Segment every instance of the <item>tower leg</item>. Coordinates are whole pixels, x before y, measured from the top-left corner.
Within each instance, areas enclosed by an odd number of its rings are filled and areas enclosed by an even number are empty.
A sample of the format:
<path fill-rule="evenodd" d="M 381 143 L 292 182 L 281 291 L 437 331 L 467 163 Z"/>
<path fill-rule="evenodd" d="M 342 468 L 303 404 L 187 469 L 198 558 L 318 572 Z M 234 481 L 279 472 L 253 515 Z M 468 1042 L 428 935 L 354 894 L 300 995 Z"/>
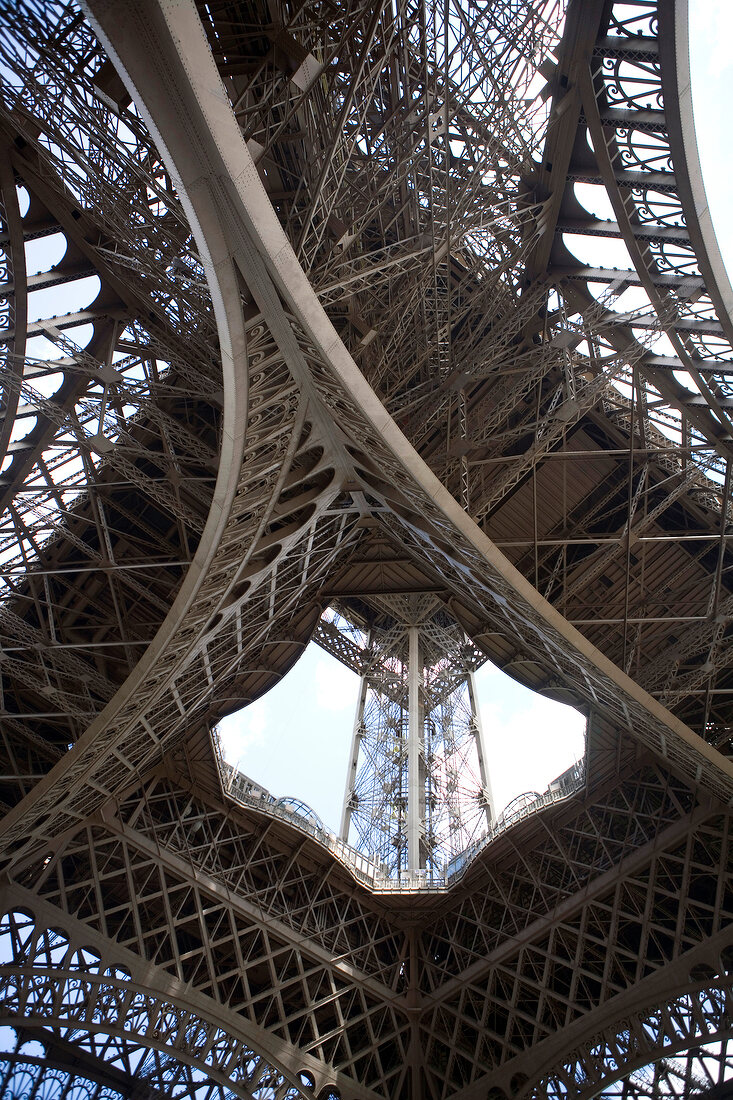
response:
<path fill-rule="evenodd" d="M 348 839 L 354 802 L 354 794 L 361 740 L 364 728 L 364 711 L 366 702 L 368 686 L 367 675 L 361 675 L 359 693 L 352 734 L 351 750 L 345 786 L 340 835 L 342 840 L 348 843 Z"/>
<path fill-rule="evenodd" d="M 469 670 L 466 679 L 471 711 L 471 723 L 475 742 L 478 761 L 480 780 L 486 800 L 486 827 L 490 829 L 496 819 L 497 811 L 489 772 L 486 763 L 486 759 L 483 727 L 479 711 L 474 672 Z"/>
<path fill-rule="evenodd" d="M 409 711 L 408 758 L 408 867 L 411 873 L 424 867 L 421 855 L 420 839 L 424 828 L 425 808 L 425 779 L 423 735 L 423 701 L 421 695 L 422 664 L 420 657 L 420 632 L 418 626 L 410 626 L 408 633 L 408 705 Z"/>

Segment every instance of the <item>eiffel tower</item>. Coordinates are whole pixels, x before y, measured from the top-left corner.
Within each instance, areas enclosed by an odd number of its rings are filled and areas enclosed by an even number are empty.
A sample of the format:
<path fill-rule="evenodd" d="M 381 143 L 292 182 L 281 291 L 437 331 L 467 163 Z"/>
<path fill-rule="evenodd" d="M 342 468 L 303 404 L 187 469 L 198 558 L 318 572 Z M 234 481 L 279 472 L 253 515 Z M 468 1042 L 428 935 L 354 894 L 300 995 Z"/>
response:
<path fill-rule="evenodd" d="M 733 303 L 704 198 L 692 123 L 684 1 L 621 0 L 339 0 L 84 0 L 0 0 L 0 203 L 2 275 L 2 604 L 0 610 L 1 1096 L 29 1100 L 226 1100 L 501 1100 L 507 1098 L 731 1096 L 733 1013 L 731 506 Z M 218 763 L 212 729 L 285 676 L 312 637 L 349 648 L 330 628 L 341 613 L 376 638 L 350 654 L 366 682 L 386 608 L 399 608 L 420 669 L 418 626 L 445 629 L 455 643 L 544 695 L 580 707 L 588 722 L 584 764 L 503 823 L 485 797 L 486 834 L 431 878 L 428 810 L 414 811 L 392 875 L 369 852 L 272 800 Z"/>
<path fill-rule="evenodd" d="M 371 607 L 360 601 L 321 617 L 314 641 L 361 676 L 345 788 L 341 826 L 342 841 L 354 840 L 357 850 L 367 854 L 386 877 L 419 876 L 442 882 L 446 865 L 461 857 L 485 836 L 495 818 L 495 803 L 488 769 L 474 673 L 484 662 L 480 649 L 470 642 L 433 594 L 373 598 Z"/>

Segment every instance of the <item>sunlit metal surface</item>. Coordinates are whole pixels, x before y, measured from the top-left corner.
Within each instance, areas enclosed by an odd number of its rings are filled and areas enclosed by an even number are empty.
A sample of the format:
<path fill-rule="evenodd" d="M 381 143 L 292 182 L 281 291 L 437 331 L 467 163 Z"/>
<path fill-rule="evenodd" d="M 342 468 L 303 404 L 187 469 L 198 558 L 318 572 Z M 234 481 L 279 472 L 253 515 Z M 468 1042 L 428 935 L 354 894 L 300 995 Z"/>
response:
<path fill-rule="evenodd" d="M 731 645 L 731 293 L 711 233 L 693 144 L 683 4 L 503 0 L 502 4 L 141 3 L 72 6 L 0 3 L 1 409 L 0 703 L 3 1023 L 15 1030 L 2 1078 L 66 1100 L 74 1056 L 90 1100 L 117 1095 L 384 1098 L 723 1095 L 731 1070 Z M 297 808 L 226 796 L 209 735 L 216 722 L 281 679 L 316 632 L 353 668 L 380 609 L 402 601 L 434 605 L 475 650 L 533 689 L 582 708 L 588 717 L 587 758 L 567 782 L 450 857 L 446 885 L 414 881 L 389 890 Z M 40 1065 L 22 1044 L 40 1042 L 55 1067 Z M 329 633 L 333 607 L 352 627 Z"/>

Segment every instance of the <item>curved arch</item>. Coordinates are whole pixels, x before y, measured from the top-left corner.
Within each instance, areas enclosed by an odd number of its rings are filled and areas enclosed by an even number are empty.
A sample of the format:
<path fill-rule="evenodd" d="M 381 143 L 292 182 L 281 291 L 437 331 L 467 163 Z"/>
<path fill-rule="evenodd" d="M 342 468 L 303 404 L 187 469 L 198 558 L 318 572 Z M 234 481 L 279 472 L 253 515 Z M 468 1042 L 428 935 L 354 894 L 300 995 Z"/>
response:
<path fill-rule="evenodd" d="M 16 706 L 18 724 L 22 729 L 26 711 L 50 711 L 53 717 L 66 709 L 69 713 L 65 731 L 63 722 L 56 722 L 56 737 L 45 747 L 35 727 L 31 735 L 41 745 L 45 776 L 39 779 L 40 767 L 32 768 L 36 782 L 22 810 L 15 809 L 15 814 L 30 811 L 34 819 L 43 818 L 64 794 L 78 789 L 81 773 L 93 769 L 106 754 L 119 735 L 106 726 L 107 736 L 98 737 L 99 730 L 124 701 L 134 701 L 139 696 L 140 672 L 145 668 L 158 667 L 166 638 L 170 640 L 171 615 L 180 622 L 191 607 L 191 596 L 200 586 L 214 547 L 219 541 L 228 508 L 226 501 L 232 499 L 237 482 L 238 456 L 241 451 L 245 405 L 237 402 L 237 393 L 246 398 L 246 377 L 235 386 L 235 366 L 230 348 L 224 368 L 229 409 L 224 411 L 224 434 L 222 448 L 214 447 L 208 453 L 206 444 L 166 411 L 175 401 L 175 386 L 158 405 L 159 385 L 166 387 L 165 369 L 170 364 L 151 366 L 151 376 L 133 378 L 128 388 L 125 373 L 126 363 L 112 362 L 121 326 L 118 322 L 121 309 L 108 306 L 116 291 L 125 303 L 135 298 L 135 291 L 125 296 L 120 291 L 120 280 L 111 276 L 104 248 L 83 250 L 79 244 L 87 230 L 89 239 L 98 239 L 85 224 L 85 209 L 69 208 L 77 196 L 70 182 L 75 179 L 85 198 L 92 200 L 105 193 L 105 178 L 92 179 L 89 171 L 73 172 L 79 166 L 74 161 L 76 148 L 70 140 L 66 162 L 69 170 L 59 181 L 52 171 L 45 174 L 51 183 L 41 177 L 54 155 L 52 124 L 44 130 L 45 116 L 40 112 L 40 125 L 25 140 L 21 121 L 12 156 L 21 158 L 26 147 L 32 163 L 34 153 L 40 168 L 39 176 L 33 175 L 34 163 L 27 169 L 33 180 L 31 194 L 39 194 L 37 211 L 32 203 L 29 233 L 53 218 L 48 206 L 57 202 L 62 211 L 57 218 L 79 259 L 69 256 L 51 281 L 56 284 L 79 273 L 73 265 L 86 270 L 90 262 L 104 272 L 107 292 L 101 317 L 94 315 L 92 343 L 82 352 L 62 331 L 70 323 L 69 318 L 54 318 L 50 328 L 63 357 L 54 367 L 57 377 L 62 380 L 52 400 L 48 400 L 48 371 L 31 363 L 31 370 L 42 379 L 35 387 L 25 379 L 24 384 L 28 405 L 40 414 L 30 437 L 23 441 L 25 446 L 14 455 L 3 489 L 4 504 L 11 489 L 26 480 L 35 463 L 56 473 L 58 483 L 54 484 L 52 474 L 46 473 L 48 496 L 36 497 L 30 509 L 22 502 L 17 526 L 20 532 L 20 555 L 27 572 L 33 573 L 33 562 L 29 563 L 22 541 L 26 536 L 32 548 L 31 559 L 39 557 L 39 543 L 48 551 L 49 540 L 54 546 L 70 547 L 82 561 L 81 575 L 87 580 L 87 574 L 96 571 L 95 592 L 104 585 L 108 601 L 120 603 L 112 573 L 99 562 L 106 557 L 114 561 L 114 515 L 108 527 L 102 510 L 109 500 L 90 505 L 90 511 L 97 516 L 96 529 L 89 533 L 88 516 L 81 514 L 79 502 L 91 485 L 98 489 L 97 475 L 101 467 L 113 475 L 107 480 L 131 485 L 139 494 L 131 510 L 138 513 L 160 507 L 162 514 L 150 518 L 146 548 L 153 547 L 151 554 L 156 563 L 165 562 L 160 574 L 171 582 L 168 588 L 163 584 L 165 599 L 154 593 L 151 603 L 155 610 L 149 621 L 151 630 L 140 635 L 131 652 L 136 657 L 147 646 L 147 656 L 130 676 L 124 677 L 134 663 L 132 659 L 121 664 L 110 679 L 88 660 L 83 645 L 81 657 L 56 644 L 57 637 L 34 636 L 38 627 L 22 623 L 14 608 L 6 606 L 13 600 L 5 600 L 3 610 L 4 633 L 22 654 L 13 658 L 12 673 L 30 689 L 53 701 L 54 707 Z M 198 485 L 191 486 L 192 505 L 184 506 L 168 480 L 140 467 L 159 456 L 146 454 L 139 422 L 139 409 L 158 427 L 157 437 L 171 440 L 170 450 L 203 463 L 218 458 L 218 488 L 197 493 Z M 134 331 L 141 314 L 154 332 L 166 310 L 159 294 L 150 285 L 142 308 L 139 299 L 129 310 L 127 328 Z M 80 94 L 74 106 L 65 112 L 69 97 L 60 96 L 52 113 L 60 115 L 59 126 L 72 120 L 67 129 L 84 144 L 80 135 L 84 127 L 73 113 L 84 94 Z M 155 525 L 162 520 L 165 533 L 167 524 L 179 522 L 184 529 L 180 554 L 170 553 L 176 539 L 156 538 Z M 185 249 L 187 235 L 175 212 L 170 220 L 178 248 Z M 226 348 L 238 341 L 223 318 L 218 327 Z M 68 55 L 90 44 L 74 38 L 74 27 L 68 27 Z M 111 171 L 117 168 L 115 139 L 120 135 L 116 130 L 108 142 Z M 49 608 L 58 596 L 48 590 L 55 580 L 35 582 L 46 586 L 44 601 Z M 128 593 L 132 590 L 138 598 L 143 587 L 128 578 L 122 588 Z M 165 357 L 165 340 L 161 354 L 160 343 L 151 338 L 150 354 L 157 352 Z M 92 729 L 82 732 L 106 705 L 105 718 L 92 724 Z M 18 843 L 26 845 L 30 830 L 21 827 Z M 89 405 L 93 406 L 79 424 L 78 409 Z M 14 112 L 19 120 L 36 114 L 35 110 Z M 200 382 L 216 385 L 216 373 L 211 381 L 204 369 Z M 140 133 L 127 130 L 128 140 L 133 146 Z M 22 784 L 11 801 L 29 790 L 30 784 Z M 45 519 L 39 522 L 33 511 L 37 503 Z M 185 332 L 193 348 L 197 331 Z M 143 750 L 149 752 L 158 739 L 153 736 Z M 130 161 L 124 161 L 117 177 L 123 177 Z M 25 652 L 35 645 L 36 656 L 25 658 Z M 23 36 L 18 27 L 27 13 L 19 13 L 19 22 L 13 29 Z M 6 548 L 13 531 L 3 530 Z M 122 647 L 126 642 L 124 624 L 120 630 Z M 99 613 L 103 597 L 94 601 L 95 610 Z M 169 611 L 177 591 L 180 603 Z M 149 140 L 143 136 L 142 147 L 149 152 Z M 124 438 L 122 447 L 116 445 L 120 430 Z M 135 270 L 138 259 L 131 257 L 127 259 Z M 74 570 L 58 568 L 58 576 Z M 207 335 L 210 343 L 213 325 L 209 324 Z M 178 581 L 184 574 L 187 578 L 179 589 Z M 65 455 L 69 464 L 58 469 Z M 131 402 L 125 401 L 130 390 L 134 395 Z M 22 48 L 30 47 L 30 39 L 24 40 Z M 12 830 L 12 815 L 5 820 Z M 159 627 L 168 612 L 170 620 Z M 40 128 L 44 137 L 35 142 Z M 91 94 L 88 83 L 82 93 Z M 23 320 L 22 331 L 25 339 L 26 324 Z M 85 32 L 87 39 L 92 37 L 88 27 Z M 168 473 L 167 463 L 163 462 L 163 472 Z M 8 166 L 11 178 L 15 166 Z M 113 614 L 112 623 L 122 616 Z M 120 640 L 108 643 L 115 648 Z M 88 397 L 90 389 L 94 391 L 93 399 Z M 161 629 L 152 640 L 156 627 Z M 85 113 L 84 122 L 88 123 L 89 115 Z M 240 315 L 238 327 L 244 326 Z M 170 461 L 175 475 L 175 461 Z M 192 363 L 191 373 L 197 373 Z M 20 249 L 22 253 L 22 227 Z M 189 537 L 193 544 L 188 548 Z"/>
<path fill-rule="evenodd" d="M 96 952 L 78 948 L 62 929 L 45 929 L 27 908 L 10 909 L 0 923 L 0 958 L 11 958 L 0 966 L 0 1023 L 14 1027 L 47 1029 L 62 1036 L 73 1034 L 75 1042 L 95 1058 L 118 1064 L 129 1078 L 145 1076 L 141 1068 L 146 1058 L 151 1085 L 162 1090 L 172 1064 L 189 1067 L 190 1093 L 194 1094 L 203 1073 L 235 1095 L 250 1100 L 253 1093 L 266 1087 L 273 1100 L 294 1100 L 305 1096 L 298 1077 L 279 1067 L 212 1018 L 205 1019 L 172 988 L 166 993 L 155 989 L 149 981 L 140 984 L 123 967 L 111 965 Z M 94 969 L 93 956 L 99 960 Z"/>
<path fill-rule="evenodd" d="M 223 632 L 212 638 L 210 624 L 221 606 L 231 622 L 243 597 L 229 598 L 250 558 L 255 559 L 296 454 L 306 445 L 300 438 L 306 411 L 293 392 L 287 397 L 272 388 L 272 372 L 259 372 L 252 391 L 258 408 L 249 418 L 249 366 L 261 358 L 263 333 L 255 317 L 245 324 L 237 270 L 224 225 L 214 231 L 216 182 L 199 187 L 196 163 L 185 143 L 176 152 L 179 194 L 195 193 L 195 200 L 187 206 L 190 223 L 199 230 L 199 249 L 209 282 L 217 321 L 223 375 L 224 411 L 216 479 L 212 496 L 204 501 L 208 513 L 193 559 L 161 625 L 123 684 L 74 745 L 3 819 L 4 840 L 15 856 L 28 847 L 31 836 L 42 834 L 52 820 L 76 821 L 82 801 L 88 813 L 103 800 L 102 790 L 116 790 L 129 774 L 133 758 L 135 770 L 160 749 L 160 740 L 154 729 L 166 713 L 168 737 L 197 709 L 203 710 L 210 685 L 212 664 L 232 659 Z M 311 530 L 319 518 L 305 511 L 281 541 L 281 550 L 289 550 Z M 96 792 L 88 782 L 89 775 L 105 772 Z M 188 679 L 185 689 L 175 681 L 187 665 Z M 175 87 L 169 89 L 173 114 L 178 108 Z M 120 748 L 123 742 L 132 746 L 129 763 Z M 246 433 L 248 437 L 247 468 L 242 467 Z M 201 675 L 195 674 L 191 663 L 199 658 Z M 205 238 L 200 234 L 201 221 L 209 226 Z M 114 461 L 120 461 L 115 448 L 109 449 Z M 263 568 L 258 579 L 261 584 L 266 572 Z M 273 468 L 273 455 L 280 461 Z"/>
<path fill-rule="evenodd" d="M 110 19 L 106 5 L 88 5 L 121 71 L 129 71 L 129 81 L 151 112 L 161 135 L 169 125 L 192 130 L 186 141 L 186 157 L 199 158 L 195 181 L 215 163 L 229 180 L 225 199 L 222 195 L 214 216 L 239 226 L 238 260 L 254 296 L 259 300 L 286 358 L 303 373 L 303 390 L 318 396 L 341 423 L 348 423 L 383 463 L 392 485 L 408 499 L 414 519 L 397 516 L 393 507 L 385 522 L 393 525 L 398 538 L 423 558 L 428 537 L 421 533 L 432 528 L 444 531 L 456 551 L 450 560 L 433 564 L 465 579 L 467 566 L 483 579 L 477 585 L 491 590 L 491 602 L 518 632 L 533 620 L 524 640 L 530 650 L 535 636 L 542 634 L 545 653 L 566 657 L 561 678 L 573 679 L 572 667 L 582 666 L 584 673 L 576 678 L 579 698 L 588 699 L 587 677 L 598 676 L 605 682 L 600 694 L 621 725 L 646 738 L 656 751 L 696 762 L 715 787 L 733 785 L 733 766 L 650 697 L 570 626 L 507 561 L 417 455 L 366 381 L 328 319 L 277 218 L 240 131 L 193 4 L 176 6 L 174 20 L 160 8 L 152 20 L 149 5 L 136 22 L 131 15 L 124 28 Z M 190 119 L 163 102 L 154 70 L 166 56 L 165 81 L 176 70 L 178 93 L 190 101 Z M 305 336 L 310 351 L 307 364 L 299 340 Z M 278 293 L 291 307 L 287 316 L 277 299 Z M 332 420 L 325 427 L 329 439 L 335 439 Z M 638 716 L 632 722 L 626 718 L 632 708 Z"/>
<path fill-rule="evenodd" d="M 689 0 L 675 0 L 674 4 L 660 4 L 659 42 L 666 112 L 668 120 L 670 145 L 673 152 L 676 176 L 687 215 L 687 227 L 719 317 L 726 329 L 728 339 L 733 342 L 733 288 L 721 255 L 706 196 L 699 156 L 693 113 L 689 51 Z"/>
<path fill-rule="evenodd" d="M 382 528 L 405 553 L 422 562 L 432 555 L 431 568 L 458 600 L 466 592 L 477 631 L 513 636 L 524 653 L 538 651 L 531 675 L 565 683 L 577 697 L 597 701 L 608 732 L 628 731 L 687 776 L 701 802 L 709 791 L 728 800 L 733 782 L 731 764 L 693 735 L 604 658 L 544 601 L 482 534 L 413 451 L 374 394 L 323 313 L 303 269 L 282 233 L 241 137 L 192 4 L 166 5 L 182 18 L 174 29 L 190 39 L 167 41 L 167 52 L 157 53 L 143 34 L 131 44 L 132 59 L 150 67 L 154 115 L 163 137 L 179 143 L 168 151 L 174 168 L 183 164 L 179 189 L 189 193 L 201 241 L 220 243 L 221 265 L 211 273 L 219 310 L 230 307 L 247 348 L 241 350 L 242 378 L 229 361 L 227 368 L 236 399 L 244 399 L 248 353 L 259 340 L 265 366 L 258 410 L 248 423 L 255 441 L 248 457 L 250 481 L 238 469 L 226 470 L 222 510 L 205 532 L 215 537 L 191 568 L 177 605 L 119 696 L 63 764 L 8 819 L 7 838 L 24 845 L 26 830 L 35 832 L 37 868 L 45 855 L 39 844 L 67 827 L 55 851 L 69 842 L 73 826 L 142 766 L 188 722 L 201 718 L 205 705 L 238 671 L 242 650 L 226 653 L 236 632 L 235 622 L 246 600 L 252 634 L 272 638 L 274 601 L 261 594 L 267 588 L 277 593 L 287 614 L 304 596 L 318 599 L 318 582 L 341 553 L 356 513 L 348 486 L 370 487 L 384 501 Z M 79 1001 L 97 1004 L 101 984 L 110 998 L 118 987 L 130 988 L 127 979 L 115 975 L 89 978 L 94 966 L 85 964 L 82 976 L 63 959 L 51 958 L 49 966 L 12 965 L 8 974 L 26 998 L 41 997 L 38 1020 L 57 994 L 69 989 L 71 1019 Z M 290 499 L 289 472 L 305 446 L 304 431 L 312 419 L 315 443 L 324 443 L 324 469 L 333 460 L 333 478 L 313 488 L 313 502 L 300 496 Z M 343 489 L 343 512 L 352 511 L 349 521 L 334 518 L 318 546 L 322 570 L 315 580 L 297 553 L 307 531 L 316 532 L 320 505 L 327 511 L 327 494 Z M 189 1051 L 187 1028 L 154 1005 L 155 1022 L 143 1024 L 155 1048 L 169 1036 Z M 148 994 L 166 1006 L 185 1002 L 187 969 L 181 966 L 167 988 Z M 523 458 L 526 465 L 496 479 L 501 489 L 530 468 L 546 444 L 536 435 Z M 343 458 L 345 436 L 372 458 L 361 474 Z M 549 415 L 559 412 L 557 432 L 582 406 L 553 397 Z M 160 7 L 140 3 L 129 10 L 155 22 L 168 32 Z M 324 1032 L 337 1036 L 327 1055 L 335 1062 L 344 1027 L 331 1015 Z M 633 832 L 622 832 L 627 855 L 639 852 L 638 822 L 632 821 Z M 162 831 L 154 822 L 149 845 L 140 849 L 144 870 Z M 173 814 L 171 831 L 178 826 L 184 846 L 192 837 L 183 814 Z M 569 910 L 583 892 L 577 881 L 562 887 Z M 568 967 L 562 961 L 558 966 L 555 995 L 562 1003 Z M 236 467 L 239 439 L 227 441 L 223 459 Z M 269 956 L 262 967 L 264 995 L 274 986 Z M 242 315 L 240 275 L 255 294 Z M 553 855 L 569 878 L 574 865 L 562 851 Z M 204 921 L 200 944 L 211 951 L 214 939 Z M 299 852 L 287 852 L 288 865 L 303 873 Z M 186 886 L 195 889 L 191 865 L 180 869 Z M 467 921 L 466 956 L 478 923 Z M 407 1049 L 400 1029 L 394 1064 Z M 649 882 L 636 883 L 645 910 Z M 140 920 L 134 895 L 130 902 L 131 921 Z M 97 817 L 89 827 L 91 846 L 97 851 L 93 832 L 100 822 Z M 669 810 L 676 821 L 687 795 Z M 106 880 L 114 910 L 116 881 Z M 93 895 L 87 881 L 79 883 L 79 895 Z M 605 852 L 600 866 L 610 870 L 614 859 Z M 169 901 L 165 886 L 156 892 L 162 906 Z M 111 5 L 99 0 L 98 10 L 108 17 Z M 614 783 L 618 784 L 622 751 L 618 753 Z M 128 33 L 113 19 L 114 35 Z M 267 314 L 258 331 L 257 309 Z M 189 932 L 182 921 L 176 926 L 183 938 Z M 99 927 L 109 928 L 103 907 Z M 456 1082 L 464 1070 L 455 1058 Z M 603 968 L 605 960 L 596 956 L 594 966 Z M 219 855 L 217 833 L 211 853 Z M 628 949 L 636 960 L 633 935 Z M 445 1068 L 436 1058 L 436 1074 Z M 224 428 L 233 427 L 228 413 Z"/>
<path fill-rule="evenodd" d="M 710 1050 L 709 1061 L 718 1063 L 720 1077 L 711 1084 L 723 1083 L 733 1064 L 733 974 L 721 973 L 715 981 L 685 987 L 676 995 L 629 1015 L 621 1022 L 598 1033 L 563 1059 L 562 1065 L 547 1075 L 527 1094 L 535 1100 L 545 1097 L 555 1100 L 572 1095 L 581 1100 L 592 1100 L 605 1094 L 605 1090 L 615 1083 L 628 1079 L 637 1071 L 688 1052 L 694 1057 L 699 1048 L 720 1044 L 719 1051 Z"/>
<path fill-rule="evenodd" d="M 643 371 L 680 416 L 687 415 L 724 458 L 730 455 L 730 446 L 719 425 L 727 425 L 727 413 L 722 409 L 716 387 L 704 378 L 696 366 L 689 333 L 688 298 L 707 289 L 691 239 L 668 211 L 655 209 L 654 195 L 664 203 L 677 200 L 676 167 L 685 154 L 681 149 L 672 163 L 673 150 L 664 133 L 668 111 L 663 95 L 663 70 L 657 59 L 634 49 L 633 31 L 649 40 L 651 26 L 659 16 L 656 0 L 648 0 L 634 15 L 634 27 L 623 25 L 623 3 L 618 18 L 613 7 L 608 31 L 617 32 L 600 46 L 602 63 L 597 72 L 589 66 L 582 72 L 580 82 L 587 125 L 599 171 L 617 218 L 617 233 L 631 257 L 636 279 L 648 298 L 659 330 L 665 333 L 684 369 L 690 371 L 709 409 L 690 408 L 686 389 L 671 375 L 646 364 Z M 651 146 L 647 129 L 652 126 L 656 144 Z M 651 125 L 647 119 L 649 114 L 662 117 Z M 684 218 L 688 210 L 683 200 Z"/>

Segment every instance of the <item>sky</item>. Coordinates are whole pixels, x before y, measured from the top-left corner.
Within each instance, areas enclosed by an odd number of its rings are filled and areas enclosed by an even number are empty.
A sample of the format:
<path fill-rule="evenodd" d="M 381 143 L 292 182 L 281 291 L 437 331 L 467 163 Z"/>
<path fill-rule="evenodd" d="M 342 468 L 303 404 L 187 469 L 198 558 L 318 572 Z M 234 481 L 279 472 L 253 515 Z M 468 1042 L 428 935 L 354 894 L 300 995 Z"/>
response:
<path fill-rule="evenodd" d="M 729 0 L 689 0 L 690 52 L 691 80 L 696 133 L 705 189 L 719 244 L 729 275 L 733 279 L 733 219 L 730 215 L 731 185 L 733 178 L 733 147 L 730 140 L 733 98 L 733 57 L 730 46 L 733 29 L 733 3 Z"/>
<path fill-rule="evenodd" d="M 282 684 L 252 706 L 222 724 L 221 734 L 228 758 L 277 795 L 293 795 L 307 801 L 334 831 L 338 826 L 358 682 L 356 676 L 312 644 Z M 545 789 L 547 783 L 579 757 L 583 750 L 583 720 L 576 712 L 532 694 L 488 664 L 476 676 L 488 752 L 488 764 L 499 809 L 520 792 Z M 724 257 L 733 258 L 733 221 L 729 214 L 729 181 L 733 179 L 733 155 L 730 141 L 720 139 L 729 132 L 733 67 L 728 46 L 733 25 L 732 0 L 691 0 L 693 89 L 700 154 L 710 206 Z M 92 279 L 52 291 L 53 309 L 49 310 L 45 290 L 31 296 L 30 319 L 81 308 L 95 297 L 99 281 Z M 63 240 L 27 243 L 28 274 L 48 270 L 61 257 L 52 251 L 57 245 L 63 252 Z M 54 348 L 40 337 L 30 345 L 28 354 L 54 358 Z M 0 1027 L 0 1051 L 15 1048 L 14 1030 Z M 24 1042 L 24 1055 L 43 1058 L 46 1052 L 40 1042 Z M 81 330 L 73 333 L 79 343 L 85 343 Z"/>
<path fill-rule="evenodd" d="M 220 731 L 226 758 L 277 796 L 296 796 L 310 805 L 332 831 L 338 831 L 358 686 L 358 677 L 313 644 L 289 675 L 269 694 L 221 724 Z M 488 663 L 476 677 L 489 769 L 498 811 L 518 794 L 545 790 L 550 781 L 583 755 L 585 721 L 577 711 L 545 699 L 525 689 Z M 690 57 L 696 132 L 706 190 L 723 257 L 733 258 L 733 221 L 729 214 L 729 181 L 733 179 L 733 154 L 730 143 L 719 139 L 730 129 L 731 98 L 718 92 L 733 87 L 733 61 L 729 46 L 733 29 L 733 3 L 729 0 L 690 0 Z"/>
<path fill-rule="evenodd" d="M 292 671 L 267 695 L 221 723 L 219 728 L 225 757 L 277 797 L 295 796 L 309 804 L 332 831 L 338 832 L 359 682 L 357 676 L 313 643 Z M 477 674 L 476 680 L 491 782 L 499 813 L 513 797 L 529 790 L 544 791 L 551 780 L 583 755 L 585 719 L 575 710 L 552 702 L 525 689 L 488 662 Z"/>
<path fill-rule="evenodd" d="M 220 731 L 227 758 L 277 796 L 295 796 L 310 804 L 331 829 L 338 829 L 358 684 L 356 676 L 313 645 L 283 683 L 251 707 L 222 723 Z M 521 792 L 544 790 L 549 782 L 582 755 L 584 722 L 579 713 L 531 694 L 488 664 L 476 676 L 487 750 L 487 759 L 498 810 Z M 732 143 L 720 139 L 730 128 L 731 97 L 719 91 L 733 88 L 733 64 L 729 47 L 733 25 L 732 0 L 690 0 L 692 83 L 699 151 L 707 193 L 723 256 L 733 257 L 733 220 L 729 215 L 729 184 L 733 177 Z M 80 308 L 96 296 L 97 278 L 30 295 L 30 319 Z M 65 243 L 60 238 L 27 243 L 29 273 L 47 269 L 59 259 Z M 28 353 L 43 357 L 56 354 L 52 345 L 40 337 L 31 342 Z M 629 265 L 622 245 L 618 266 Z M 77 329 L 73 337 L 83 345 L 85 335 Z"/>

